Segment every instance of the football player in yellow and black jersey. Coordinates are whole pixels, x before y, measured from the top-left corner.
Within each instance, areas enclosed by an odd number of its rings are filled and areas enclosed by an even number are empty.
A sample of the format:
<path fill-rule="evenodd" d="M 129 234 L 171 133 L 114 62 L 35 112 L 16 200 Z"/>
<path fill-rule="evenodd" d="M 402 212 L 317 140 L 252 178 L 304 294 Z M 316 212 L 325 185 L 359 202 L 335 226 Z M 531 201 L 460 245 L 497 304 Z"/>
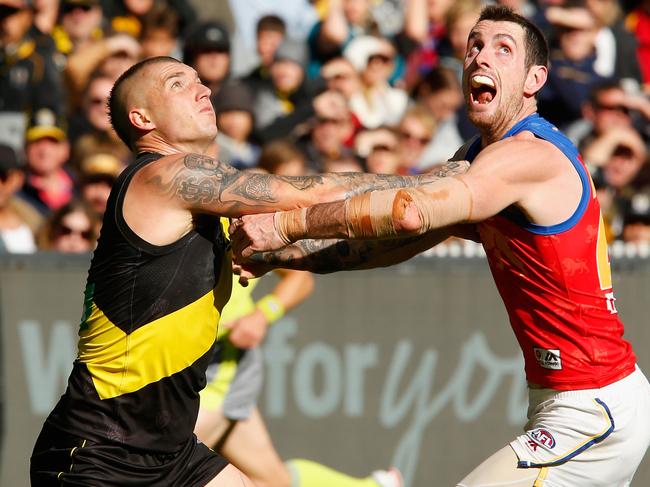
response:
<path fill-rule="evenodd" d="M 195 70 L 173 58 L 159 57 L 142 61 L 125 72 L 114 85 L 108 105 L 114 129 L 136 156 L 136 161 L 122 173 L 112 190 L 97 247 L 89 270 L 77 355 L 66 391 L 46 421 L 32 453 L 30 472 L 32 485 L 99 486 L 214 486 L 253 485 L 242 473 L 196 439 L 193 430 L 199 406 L 199 392 L 205 385 L 205 374 L 216 336 L 220 313 L 230 293 L 232 276 L 229 251 L 218 216 L 237 217 L 247 213 L 274 212 L 339 199 L 369 190 L 418 185 L 437 178 L 433 175 L 411 177 L 341 174 L 287 177 L 241 172 L 210 157 L 215 154 L 216 118 L 210 100 L 210 90 L 201 83 Z"/>

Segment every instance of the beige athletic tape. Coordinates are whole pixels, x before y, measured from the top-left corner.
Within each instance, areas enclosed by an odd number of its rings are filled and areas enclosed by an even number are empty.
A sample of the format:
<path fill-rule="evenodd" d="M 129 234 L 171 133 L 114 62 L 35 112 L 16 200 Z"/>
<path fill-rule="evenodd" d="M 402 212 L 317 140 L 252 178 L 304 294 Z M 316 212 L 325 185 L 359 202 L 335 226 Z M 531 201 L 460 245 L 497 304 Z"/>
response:
<path fill-rule="evenodd" d="M 307 232 L 307 224 L 306 222 L 307 208 L 303 208 L 281 212 L 276 212 L 273 219 L 276 232 L 283 242 L 287 245 L 303 237 Z"/>

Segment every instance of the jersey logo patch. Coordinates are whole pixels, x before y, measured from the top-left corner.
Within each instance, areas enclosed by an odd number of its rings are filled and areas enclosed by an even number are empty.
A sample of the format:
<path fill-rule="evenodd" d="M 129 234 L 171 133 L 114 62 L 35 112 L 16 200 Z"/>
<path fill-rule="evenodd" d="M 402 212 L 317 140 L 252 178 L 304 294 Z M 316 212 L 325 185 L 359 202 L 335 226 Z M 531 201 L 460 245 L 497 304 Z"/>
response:
<path fill-rule="evenodd" d="M 535 357 L 540 366 L 543 368 L 554 370 L 562 370 L 561 354 L 559 349 L 546 349 L 534 347 L 534 351 Z"/>
<path fill-rule="evenodd" d="M 534 451 L 536 451 L 536 444 L 540 445 L 549 449 L 552 449 L 556 446 L 556 442 L 552 434 L 547 430 L 543 428 L 537 428 L 526 433 L 528 437 L 532 440 L 528 442 L 529 447 Z"/>

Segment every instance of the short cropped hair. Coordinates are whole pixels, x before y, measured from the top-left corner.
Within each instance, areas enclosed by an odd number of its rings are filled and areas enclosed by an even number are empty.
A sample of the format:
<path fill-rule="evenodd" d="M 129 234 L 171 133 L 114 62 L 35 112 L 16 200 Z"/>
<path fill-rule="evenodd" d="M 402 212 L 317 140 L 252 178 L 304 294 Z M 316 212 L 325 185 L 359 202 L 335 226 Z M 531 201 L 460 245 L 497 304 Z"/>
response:
<path fill-rule="evenodd" d="M 484 8 L 477 22 L 486 21 L 502 22 L 501 21 L 516 23 L 524 29 L 525 47 L 526 54 L 525 58 L 526 70 L 535 65 L 544 66 L 548 68 L 549 60 L 549 50 L 547 42 L 541 30 L 532 22 L 507 7 L 499 5 L 492 5 Z"/>
<path fill-rule="evenodd" d="M 129 120 L 125 97 L 126 95 L 125 90 L 128 84 L 127 82 L 147 66 L 163 62 L 173 62 L 180 63 L 180 61 L 174 58 L 166 56 L 159 56 L 146 59 L 137 63 L 124 72 L 116 81 L 111 91 L 108 102 L 109 116 L 112 127 L 120 138 L 130 149 L 134 148 L 133 143 L 134 143 L 132 127 Z"/>
<path fill-rule="evenodd" d="M 276 15 L 269 14 L 261 17 L 258 21 L 256 27 L 256 33 L 258 36 L 260 32 L 265 31 L 272 31 L 277 32 L 283 35 L 286 33 L 286 25 L 283 19 Z"/>

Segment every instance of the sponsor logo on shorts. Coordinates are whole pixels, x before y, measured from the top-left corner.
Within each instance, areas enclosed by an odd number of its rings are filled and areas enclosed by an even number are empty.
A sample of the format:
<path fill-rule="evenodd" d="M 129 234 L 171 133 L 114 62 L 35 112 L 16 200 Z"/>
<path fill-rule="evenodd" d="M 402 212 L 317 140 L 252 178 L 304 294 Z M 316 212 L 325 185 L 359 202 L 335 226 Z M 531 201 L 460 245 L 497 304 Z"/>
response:
<path fill-rule="evenodd" d="M 549 449 L 553 449 L 555 447 L 556 443 L 555 439 L 549 431 L 543 428 L 537 428 L 526 433 L 529 438 L 532 438 L 528 442 L 528 446 L 535 452 L 538 444 Z"/>
<path fill-rule="evenodd" d="M 559 349 L 549 349 L 539 348 L 535 347 L 534 350 L 535 357 L 540 366 L 543 368 L 555 370 L 562 370 L 561 353 Z"/>

